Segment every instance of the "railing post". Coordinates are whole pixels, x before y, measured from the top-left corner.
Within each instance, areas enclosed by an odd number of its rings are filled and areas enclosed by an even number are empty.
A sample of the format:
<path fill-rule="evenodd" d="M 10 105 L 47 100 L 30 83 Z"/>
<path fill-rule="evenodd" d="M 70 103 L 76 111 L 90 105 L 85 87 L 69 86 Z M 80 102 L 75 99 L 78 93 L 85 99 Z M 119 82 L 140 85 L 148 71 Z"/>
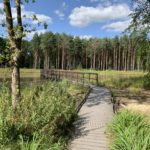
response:
<path fill-rule="evenodd" d="M 67 79 L 67 72 L 65 70 L 65 79 Z"/>
<path fill-rule="evenodd" d="M 54 79 L 53 70 L 51 70 L 52 78 L 53 81 Z"/>
<path fill-rule="evenodd" d="M 43 78 L 43 70 L 41 68 L 40 73 L 40 78 Z"/>
<path fill-rule="evenodd" d="M 84 84 L 84 72 L 83 74 L 83 86 Z"/>
<path fill-rule="evenodd" d="M 81 82 L 84 86 L 85 83 L 89 83 L 89 85 L 91 81 L 95 81 L 93 82 L 98 85 L 99 79 L 98 73 L 92 73 L 88 72 L 90 73 L 77 72 L 63 71 L 51 69 L 44 69 L 42 70 L 41 71 L 41 77 L 42 77 L 53 80 L 58 80 L 65 79 L 65 78 L 69 80 L 74 81 L 74 79 L 77 83 Z"/>
<path fill-rule="evenodd" d="M 96 74 L 96 83 L 98 86 L 98 74 Z"/>
<path fill-rule="evenodd" d="M 59 75 L 58 77 L 60 81 L 60 71 L 58 71 Z"/>
<path fill-rule="evenodd" d="M 89 82 L 90 84 L 91 75 L 89 72 Z"/>

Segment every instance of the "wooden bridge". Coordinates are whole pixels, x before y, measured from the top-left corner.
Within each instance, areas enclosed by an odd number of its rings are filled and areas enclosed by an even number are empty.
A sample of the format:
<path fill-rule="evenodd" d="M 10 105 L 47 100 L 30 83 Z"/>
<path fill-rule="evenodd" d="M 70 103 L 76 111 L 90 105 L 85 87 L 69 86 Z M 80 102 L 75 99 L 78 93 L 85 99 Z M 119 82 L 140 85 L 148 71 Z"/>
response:
<path fill-rule="evenodd" d="M 42 71 L 41 69 L 41 77 L 44 78 L 52 80 L 61 80 L 65 79 L 79 83 L 86 84 L 97 84 L 98 86 L 98 74 L 96 73 L 89 73 L 70 71 L 66 70 L 68 71 L 62 70 L 47 69 L 43 69 Z"/>

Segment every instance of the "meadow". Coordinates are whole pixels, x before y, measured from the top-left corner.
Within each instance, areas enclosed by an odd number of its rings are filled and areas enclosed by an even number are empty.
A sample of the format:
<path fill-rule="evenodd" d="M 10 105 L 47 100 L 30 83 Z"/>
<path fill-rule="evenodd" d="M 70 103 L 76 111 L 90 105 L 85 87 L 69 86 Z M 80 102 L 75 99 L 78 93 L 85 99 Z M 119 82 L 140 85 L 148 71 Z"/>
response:
<path fill-rule="evenodd" d="M 102 71 L 96 70 L 90 69 L 92 70 L 86 69 L 81 69 L 79 70 L 75 70 L 73 71 L 81 72 L 85 72 L 98 73 L 98 77 L 99 85 L 108 87 L 109 88 L 123 89 L 134 90 L 139 90 L 143 89 L 147 87 L 147 88 L 149 87 L 145 82 L 145 76 L 147 73 L 148 72 L 136 71 L 120 71 L 110 70 Z"/>

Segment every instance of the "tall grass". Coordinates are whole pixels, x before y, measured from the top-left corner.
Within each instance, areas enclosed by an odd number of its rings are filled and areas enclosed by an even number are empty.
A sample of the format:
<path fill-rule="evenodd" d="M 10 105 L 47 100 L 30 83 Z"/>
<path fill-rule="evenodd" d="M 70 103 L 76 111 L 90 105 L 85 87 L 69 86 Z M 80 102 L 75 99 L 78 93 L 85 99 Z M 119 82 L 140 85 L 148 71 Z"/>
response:
<path fill-rule="evenodd" d="M 111 144 L 110 149 L 113 150 L 149 150 L 150 148 L 150 125 L 148 119 L 142 115 L 137 113 L 126 110 L 122 110 L 121 112 L 117 113 L 112 122 L 109 126 L 109 132 L 110 130 L 112 140 L 110 146 Z"/>
<path fill-rule="evenodd" d="M 150 78 L 147 74 L 147 72 L 137 71 L 121 71 L 109 70 L 103 71 L 99 70 L 87 69 L 83 69 L 79 70 L 75 70 L 73 71 L 81 72 L 85 72 L 98 73 L 99 85 L 105 86 L 114 89 L 112 88 L 121 89 L 127 89 L 133 91 L 138 91 L 142 89 L 149 89 L 150 87 Z"/>
<path fill-rule="evenodd" d="M 43 84 L 39 85 L 34 84 L 30 86 L 27 86 L 22 89 L 22 93 L 21 100 L 18 104 L 16 113 L 14 113 L 11 106 L 11 101 L 10 90 L 4 83 L 0 87 L 0 149 L 23 150 L 34 150 L 41 149 L 59 150 L 64 149 L 65 145 L 66 145 L 66 141 L 70 132 L 70 127 L 76 115 L 76 107 L 79 97 L 73 96 L 72 91 L 79 89 L 83 92 L 77 85 L 73 85 L 66 81 L 57 83 L 55 82 L 44 82 Z"/>

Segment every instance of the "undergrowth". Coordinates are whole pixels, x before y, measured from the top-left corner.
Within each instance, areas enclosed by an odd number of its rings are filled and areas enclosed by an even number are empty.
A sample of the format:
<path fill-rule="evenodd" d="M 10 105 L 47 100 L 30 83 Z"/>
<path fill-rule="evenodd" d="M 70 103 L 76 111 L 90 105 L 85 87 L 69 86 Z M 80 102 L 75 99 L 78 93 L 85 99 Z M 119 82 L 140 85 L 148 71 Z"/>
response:
<path fill-rule="evenodd" d="M 66 81 L 57 83 L 55 82 L 45 82 L 39 85 L 33 84 L 22 89 L 22 94 L 21 99 L 17 106 L 17 111 L 14 113 L 11 106 L 11 99 L 10 90 L 4 83 L 0 87 L 0 149 L 5 150 L 48 150 L 60 150 L 65 149 L 67 139 L 69 138 L 70 129 L 73 121 L 76 116 L 76 104 L 80 97 L 73 96 L 70 92 L 78 89 L 83 92 L 81 87 L 77 86 L 78 85 L 73 85 Z"/>
<path fill-rule="evenodd" d="M 132 112 L 128 110 L 122 110 L 116 114 L 113 120 L 109 126 L 109 130 L 111 137 L 110 149 L 113 150 L 149 150 L 150 148 L 150 125 L 148 119 L 144 116 L 135 112 Z"/>

